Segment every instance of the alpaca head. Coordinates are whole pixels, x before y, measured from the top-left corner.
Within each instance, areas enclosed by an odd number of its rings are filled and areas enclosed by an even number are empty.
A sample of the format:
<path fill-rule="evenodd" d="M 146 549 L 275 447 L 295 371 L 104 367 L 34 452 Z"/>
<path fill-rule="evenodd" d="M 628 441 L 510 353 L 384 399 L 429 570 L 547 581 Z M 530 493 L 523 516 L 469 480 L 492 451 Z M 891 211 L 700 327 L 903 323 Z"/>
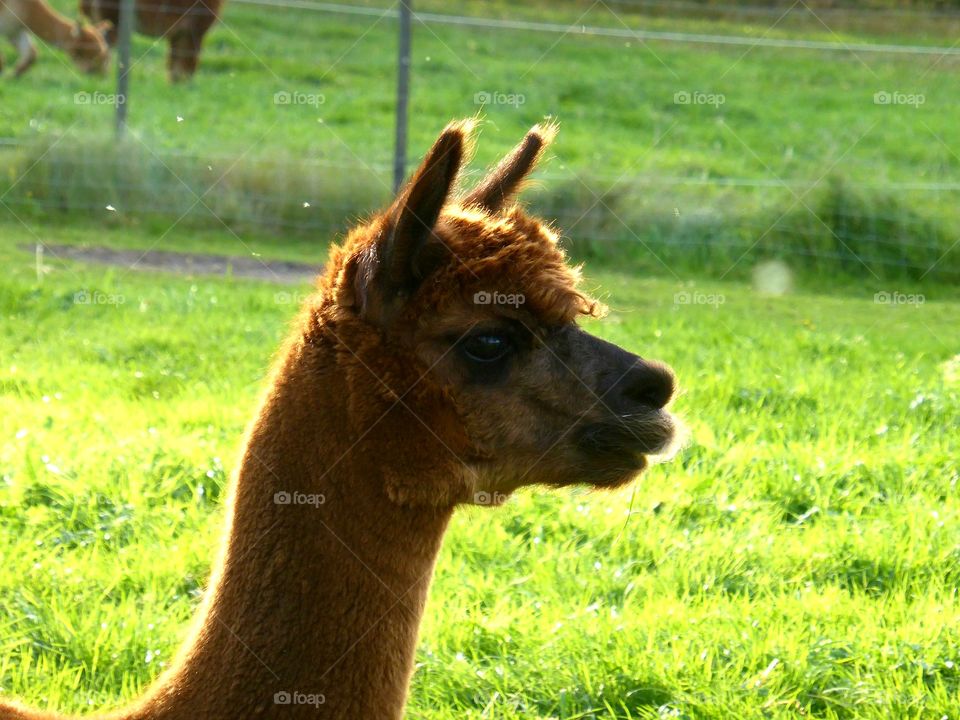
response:
<path fill-rule="evenodd" d="M 674 436 L 673 420 L 664 408 L 675 390 L 671 370 L 588 334 L 576 324 L 579 317 L 601 315 L 602 306 L 579 289 L 579 270 L 568 265 L 554 229 L 527 214 L 511 200 L 556 130 L 552 125 L 534 127 L 518 147 L 472 190 L 458 198 L 454 183 L 469 150 L 471 122 L 458 122 L 445 128 L 415 174 L 390 207 L 350 234 L 342 247 L 335 248 L 312 312 L 314 330 L 331 329 L 354 371 L 357 384 L 349 393 L 379 396 L 364 422 L 379 422 L 375 432 L 388 467 L 405 461 L 421 471 L 403 486 L 386 488 L 397 501 L 416 503 L 494 502 L 519 487 L 532 484 L 615 487 L 629 481 L 645 467 L 649 455 L 663 452 Z"/>
<path fill-rule="evenodd" d="M 93 74 L 103 74 L 107 69 L 109 62 L 109 50 L 105 37 L 111 26 L 109 22 L 104 21 L 94 26 L 85 25 L 78 21 L 72 26 L 67 48 L 68 52 L 77 67 L 83 72 Z"/>

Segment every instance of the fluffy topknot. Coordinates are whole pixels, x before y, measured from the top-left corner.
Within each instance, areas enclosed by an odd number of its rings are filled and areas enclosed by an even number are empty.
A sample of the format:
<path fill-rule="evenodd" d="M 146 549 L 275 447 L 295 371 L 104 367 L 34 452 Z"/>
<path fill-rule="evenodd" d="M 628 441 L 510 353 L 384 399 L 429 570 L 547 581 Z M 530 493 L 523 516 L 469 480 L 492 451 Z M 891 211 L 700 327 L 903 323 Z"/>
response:
<path fill-rule="evenodd" d="M 321 295 L 347 305 L 353 304 L 352 297 L 374 278 L 390 277 L 393 289 L 412 302 L 406 310 L 416 312 L 416 306 L 442 307 L 454 299 L 470 298 L 477 293 L 510 293 L 524 296 L 524 309 L 545 324 L 554 325 L 571 322 L 581 315 L 598 317 L 606 311 L 603 305 L 580 290 L 580 267 L 572 266 L 558 242 L 558 233 L 548 224 L 528 214 L 513 201 L 533 167 L 558 132 L 554 123 L 539 124 L 475 187 L 460 198 L 450 197 L 462 163 L 472 150 L 473 121 L 457 121 L 445 129 L 409 183 L 390 207 L 350 232 L 344 242 L 331 250 L 330 262 L 319 283 Z M 414 217 L 413 228 L 424 232 L 419 241 L 403 243 L 396 230 L 405 217 Z M 397 256 L 405 257 L 412 267 L 402 268 L 399 277 L 379 267 Z M 414 282 L 402 280 L 403 270 L 410 273 Z"/>

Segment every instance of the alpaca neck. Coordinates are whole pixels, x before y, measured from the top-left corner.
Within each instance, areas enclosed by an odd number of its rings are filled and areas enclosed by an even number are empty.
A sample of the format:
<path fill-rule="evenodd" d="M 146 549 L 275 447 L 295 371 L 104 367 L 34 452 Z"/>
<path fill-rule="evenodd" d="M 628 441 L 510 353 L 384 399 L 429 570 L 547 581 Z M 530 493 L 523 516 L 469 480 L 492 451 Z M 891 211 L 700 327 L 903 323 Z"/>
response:
<path fill-rule="evenodd" d="M 128 718 L 158 717 L 185 718 L 282 717 L 400 719 L 413 663 L 418 631 L 435 559 L 452 510 L 408 510 L 391 502 L 384 493 L 374 432 L 351 448 L 357 437 L 342 438 L 347 410 L 344 390 L 318 384 L 318 368 L 290 359 L 282 369 L 251 431 L 233 491 L 227 543 L 209 592 L 199 630 L 167 675 L 162 677 Z M 290 693 L 291 705 L 276 704 L 287 697 L 276 693 Z"/>
<path fill-rule="evenodd" d="M 26 27 L 34 34 L 43 40 L 61 49 L 66 49 L 71 39 L 74 25 L 63 15 L 56 11 L 43 0 L 26 0 L 20 4 L 22 13 L 17 13 Z"/>

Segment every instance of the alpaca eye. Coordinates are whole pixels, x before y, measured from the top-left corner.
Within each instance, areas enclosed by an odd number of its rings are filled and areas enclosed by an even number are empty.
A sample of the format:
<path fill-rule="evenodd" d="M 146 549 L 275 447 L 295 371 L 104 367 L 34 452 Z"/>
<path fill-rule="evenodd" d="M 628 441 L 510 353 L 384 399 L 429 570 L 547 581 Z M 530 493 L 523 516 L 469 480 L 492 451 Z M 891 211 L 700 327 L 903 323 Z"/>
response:
<path fill-rule="evenodd" d="M 463 351 L 470 360 L 481 363 L 492 363 L 505 357 L 512 347 L 510 340 L 505 335 L 489 334 L 482 334 L 467 338 L 462 345 Z"/>

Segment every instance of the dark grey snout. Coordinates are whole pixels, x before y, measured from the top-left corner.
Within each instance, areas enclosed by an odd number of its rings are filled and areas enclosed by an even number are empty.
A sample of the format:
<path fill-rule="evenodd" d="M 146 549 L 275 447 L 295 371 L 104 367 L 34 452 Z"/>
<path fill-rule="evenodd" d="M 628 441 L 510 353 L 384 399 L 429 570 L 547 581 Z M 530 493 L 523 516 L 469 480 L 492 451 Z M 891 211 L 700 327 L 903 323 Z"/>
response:
<path fill-rule="evenodd" d="M 587 334 L 590 339 L 591 349 L 596 358 L 601 399 L 615 413 L 629 414 L 645 410 L 659 410 L 669 402 L 675 391 L 675 376 L 668 366 L 658 361 L 647 360 L 618 346 Z"/>

